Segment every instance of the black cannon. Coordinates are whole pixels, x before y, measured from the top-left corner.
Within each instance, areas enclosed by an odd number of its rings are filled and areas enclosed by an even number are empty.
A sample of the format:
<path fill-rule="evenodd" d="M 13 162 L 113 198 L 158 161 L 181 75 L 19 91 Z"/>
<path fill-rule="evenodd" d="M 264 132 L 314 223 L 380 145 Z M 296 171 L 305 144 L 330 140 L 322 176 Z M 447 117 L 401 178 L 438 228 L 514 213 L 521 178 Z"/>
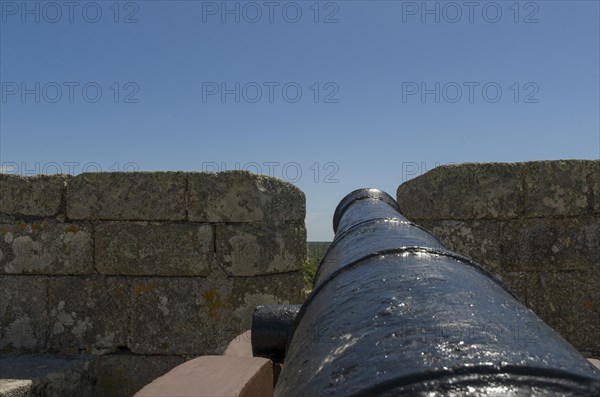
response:
<path fill-rule="evenodd" d="M 395 201 L 387 194 L 375 189 L 361 189 L 351 193 L 340 202 L 334 214 L 335 238 L 322 261 L 315 279 L 313 291 L 296 315 L 285 348 L 284 366 L 275 388 L 275 396 L 388 396 L 411 395 L 492 396 L 523 395 L 600 396 L 600 373 L 566 341 L 514 297 L 499 280 L 471 260 L 450 251 L 431 234 L 402 216 Z"/>

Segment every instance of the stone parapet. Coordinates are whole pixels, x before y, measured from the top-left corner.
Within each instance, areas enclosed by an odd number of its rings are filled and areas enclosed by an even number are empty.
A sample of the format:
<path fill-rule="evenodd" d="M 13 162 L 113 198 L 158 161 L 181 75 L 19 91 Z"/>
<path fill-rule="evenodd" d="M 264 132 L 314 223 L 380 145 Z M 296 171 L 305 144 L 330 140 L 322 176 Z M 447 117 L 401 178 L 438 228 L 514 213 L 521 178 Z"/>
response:
<path fill-rule="evenodd" d="M 397 200 L 402 212 L 406 217 L 428 229 L 452 250 L 470 257 L 500 277 L 521 300 L 584 354 L 590 357 L 600 357 L 600 247 L 600 160 L 562 160 L 519 163 L 505 163 L 465 164 L 441 166 L 400 185 L 397 191 Z"/>
<path fill-rule="evenodd" d="M 305 197 L 295 186 L 276 179 L 239 171 L 218 173 L 154 172 L 110 173 L 88 173 L 72 177 L 63 175 L 27 177 L 0 173 L 0 355 L 47 354 L 77 356 L 83 354 L 95 356 L 96 395 L 130 396 L 146 383 L 187 359 L 204 354 L 220 354 L 234 336 L 249 328 L 254 308 L 261 304 L 302 302 L 302 269 L 306 260 Z M 133 385 L 129 380 L 137 375 L 136 368 L 149 375 Z M 25 385 L 13 382 L 5 386 L 19 391 Z"/>

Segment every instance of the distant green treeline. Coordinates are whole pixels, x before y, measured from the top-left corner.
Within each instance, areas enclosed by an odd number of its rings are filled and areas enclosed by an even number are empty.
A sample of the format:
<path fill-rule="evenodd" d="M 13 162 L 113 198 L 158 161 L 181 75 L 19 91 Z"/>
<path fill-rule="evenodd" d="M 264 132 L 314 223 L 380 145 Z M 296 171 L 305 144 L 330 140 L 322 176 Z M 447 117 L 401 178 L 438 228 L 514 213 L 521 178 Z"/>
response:
<path fill-rule="evenodd" d="M 319 265 L 327 250 L 331 243 L 332 242 L 307 242 L 307 262 L 304 269 L 304 276 L 305 286 L 307 290 L 311 290 L 313 285 L 313 281 L 317 270 Z"/>

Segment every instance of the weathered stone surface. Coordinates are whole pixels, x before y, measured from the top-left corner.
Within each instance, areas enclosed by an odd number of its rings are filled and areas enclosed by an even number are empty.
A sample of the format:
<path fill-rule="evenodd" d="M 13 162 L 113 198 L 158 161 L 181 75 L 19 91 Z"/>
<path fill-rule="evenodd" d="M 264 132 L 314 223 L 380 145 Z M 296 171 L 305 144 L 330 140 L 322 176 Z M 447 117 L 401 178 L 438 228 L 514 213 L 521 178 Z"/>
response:
<path fill-rule="evenodd" d="M 503 259 L 500 254 L 500 223 L 492 220 L 467 220 L 463 221 L 445 220 L 425 220 L 417 223 L 424 227 L 441 240 L 444 245 L 451 250 L 457 253 L 470 258 L 484 267 L 489 271 L 493 273 L 499 273 L 502 269 Z"/>
<path fill-rule="evenodd" d="M 597 334 L 600 326 L 600 269 L 595 269 L 587 271 L 558 272 L 542 272 L 528 273 L 527 305 L 574 346 L 580 350 L 600 353 L 600 339 Z"/>
<path fill-rule="evenodd" d="M 541 161 L 522 163 L 526 189 L 525 202 L 525 217 L 532 217 L 574 215 L 582 215 L 589 214 L 591 205 L 589 201 L 590 189 L 588 178 L 594 167 L 598 167 L 599 161 L 579 160 L 570 160 L 566 161 Z"/>
<path fill-rule="evenodd" d="M 32 395 L 33 383 L 31 380 L 15 379 L 0 379 L 0 397 L 28 397 Z"/>
<path fill-rule="evenodd" d="M 286 303 L 293 304 L 299 304 L 303 302 L 305 298 L 303 291 L 304 285 L 302 271 L 293 272 L 255 277 L 232 277 L 234 289 L 234 311 L 233 316 L 237 324 L 237 329 L 233 336 L 238 335 L 242 332 L 251 328 L 253 313 L 257 305 Z M 229 337 L 222 346 L 221 352 L 226 348 L 227 344 L 233 337 Z"/>
<path fill-rule="evenodd" d="M 469 164 L 447 165 L 438 167 L 403 184 L 397 189 L 397 200 L 403 214 L 408 218 L 414 220 L 437 219 L 457 220 L 490 218 L 503 219 L 517 217 L 523 198 L 518 164 L 512 163 L 495 163 Z"/>
<path fill-rule="evenodd" d="M 95 239 L 95 257 L 97 270 L 101 274 L 116 275 L 120 274 L 131 275 L 185 276 L 190 275 L 206 276 L 210 272 L 210 267 L 214 260 L 213 226 L 206 224 L 180 223 L 117 222 L 100 223 L 96 228 Z"/>
<path fill-rule="evenodd" d="M 453 221 L 445 220 L 430 220 L 420 221 L 419 224 L 428 229 L 451 250 L 471 258 L 492 272 L 500 274 L 507 272 L 532 271 L 587 270 L 600 267 L 600 218 L 591 216 L 583 218 L 550 219 L 546 218 L 526 218 L 502 221 L 484 220 Z"/>
<path fill-rule="evenodd" d="M 306 231 L 303 223 L 286 223 L 277 225 L 261 224 L 229 224 L 217 226 L 216 239 L 217 261 L 228 275 L 243 276 L 250 276 L 273 273 L 280 273 L 301 270 L 306 262 Z"/>
<path fill-rule="evenodd" d="M 0 234 L 0 348 L 3 353 L 48 352 L 64 354 L 85 352 L 100 356 L 102 366 L 98 372 L 96 395 L 129 395 L 184 359 L 175 356 L 222 352 L 233 337 L 250 328 L 253 311 L 258 304 L 302 302 L 303 281 L 301 270 L 306 256 L 305 229 L 303 223 L 305 213 L 304 194 L 293 186 L 275 179 L 242 172 L 220 174 L 153 173 L 85 174 L 76 177 L 10 179 L 10 187 L 0 175 L 1 186 L 14 202 L 2 198 Z M 50 388 L 46 384 L 39 393 L 66 395 L 92 395 L 90 390 Z M 47 185 L 59 181 L 56 194 L 34 186 L 31 181 L 38 180 Z M 56 373 L 51 377 L 78 385 L 78 378 Z M 21 211 L 15 205 L 31 199 L 31 211 Z M 11 386 L 20 389 L 36 386 L 32 384 Z M 213 224 L 194 222 L 202 217 Z M 47 202 L 36 200 L 37 196 L 46 196 Z M 187 214 L 188 206 L 197 216 Z M 53 218 L 36 221 L 41 216 Z"/>
<path fill-rule="evenodd" d="M 91 228 L 87 224 L 78 223 L 33 222 L 28 223 L 20 222 L 0 224 L 0 273 L 29 274 L 90 274 L 94 272 Z"/>
<path fill-rule="evenodd" d="M 260 304 L 299 302 L 303 282 L 301 272 L 249 278 L 228 278 L 224 276 L 217 276 L 206 278 L 177 278 L 173 277 L 147 280 L 134 280 L 131 322 L 131 337 L 128 345 L 131 351 L 140 354 L 209 354 L 220 353 L 234 337 L 250 327 L 252 315 L 255 307 Z"/>
<path fill-rule="evenodd" d="M 523 272 L 517 272 L 503 271 L 497 274 L 499 278 L 510 291 L 522 304 L 527 305 L 527 291 L 529 287 L 529 273 Z"/>
<path fill-rule="evenodd" d="M 0 174 L 0 213 L 30 216 L 48 217 L 57 215 L 61 210 L 61 204 L 66 182 L 69 178 L 67 175 L 43 175 L 27 177 L 18 175 L 8 174 Z"/>
<path fill-rule="evenodd" d="M 286 221 L 303 221 L 305 217 L 305 197 L 303 192 L 292 184 L 271 177 L 259 175 L 244 171 L 227 171 L 219 173 L 188 173 L 189 220 L 201 222 L 263 222 Z"/>
<path fill-rule="evenodd" d="M 67 353 L 75 353 L 82 350 L 96 354 L 100 354 L 116 350 L 120 346 L 126 346 L 129 323 L 129 304 L 130 292 L 127 280 L 109 277 L 58 277 L 49 279 L 49 331 L 49 350 Z"/>
<path fill-rule="evenodd" d="M 160 278 L 162 279 L 136 280 L 132 282 L 132 298 L 131 335 L 128 345 L 130 350 L 137 354 L 167 354 L 204 353 L 203 349 L 210 343 L 214 343 L 214 338 L 210 340 L 206 334 L 212 332 L 219 333 L 218 324 L 208 324 L 209 318 L 203 307 L 206 282 L 206 278 Z M 213 311 L 217 313 L 224 310 L 225 305 L 220 298 L 215 298 Z"/>
<path fill-rule="evenodd" d="M 544 161 L 498 165 L 494 164 L 470 164 L 440 167 L 400 186 L 398 190 L 399 204 L 407 216 L 432 231 L 452 250 L 470 257 L 500 277 L 514 294 L 531 307 L 581 351 L 600 353 L 599 342 L 600 318 L 598 306 L 598 292 L 600 263 L 600 160 L 569 160 L 565 161 Z M 481 189 L 478 175 L 483 172 L 489 173 L 486 178 L 500 186 L 500 195 L 497 188 Z M 499 199 L 489 206 L 490 196 Z M 501 193 L 505 188 L 514 190 L 506 194 Z M 478 219 L 489 215 L 490 219 L 485 221 Z"/>
<path fill-rule="evenodd" d="M 99 357 L 97 364 L 97 375 L 98 381 L 93 395 L 97 397 L 103 397 L 107 396 L 116 397 L 129 397 L 151 381 L 167 372 L 174 367 L 184 362 L 184 358 L 179 356 L 144 356 L 124 354 L 112 354 Z"/>
<path fill-rule="evenodd" d="M 499 262 L 501 267 L 508 271 L 544 271 L 600 269 L 600 217 L 591 217 L 554 219 L 544 218 L 513 220 L 504 222 L 498 225 L 500 229 L 499 242 Z M 485 237 L 481 234 L 480 239 Z"/>
<path fill-rule="evenodd" d="M 186 203 L 185 199 L 186 177 L 184 173 L 178 172 L 124 172 L 122 173 L 83 173 L 70 180 L 67 189 L 67 216 L 71 219 L 86 220 L 186 220 Z"/>
<path fill-rule="evenodd" d="M 0 276 L 0 351 L 5 352 L 40 351 L 44 349 L 46 344 L 46 331 L 48 322 L 46 297 L 48 288 L 47 279 L 35 276 Z"/>
<path fill-rule="evenodd" d="M 600 160 L 597 160 L 590 165 L 591 171 L 588 178 L 589 183 L 592 194 L 590 198 L 590 202 L 592 211 L 597 214 L 600 213 Z"/>
<path fill-rule="evenodd" d="M 27 393 L 22 396 L 89 396 L 93 394 L 95 380 L 95 372 L 94 357 L 86 356 L 61 357 L 47 354 L 41 355 L 3 355 L 0 360 L 1 377 L 23 380 Z M 13 396 L 21 396 L 17 393 Z"/>

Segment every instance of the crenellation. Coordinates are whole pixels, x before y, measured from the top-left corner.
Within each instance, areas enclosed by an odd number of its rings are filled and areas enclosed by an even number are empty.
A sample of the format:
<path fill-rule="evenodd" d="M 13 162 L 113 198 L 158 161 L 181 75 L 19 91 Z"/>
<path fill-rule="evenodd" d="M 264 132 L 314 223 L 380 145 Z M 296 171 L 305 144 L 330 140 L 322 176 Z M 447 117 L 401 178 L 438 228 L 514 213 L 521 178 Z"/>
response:
<path fill-rule="evenodd" d="M 600 353 L 600 341 L 596 336 L 600 334 L 600 297 L 597 292 L 600 279 L 600 160 L 560 160 L 502 164 L 469 164 L 441 166 L 401 185 L 397 192 L 398 203 L 406 216 L 429 229 L 451 249 L 471 257 L 504 280 L 509 288 L 580 351 Z M 489 189 L 482 191 L 482 178 L 489 182 Z"/>
<path fill-rule="evenodd" d="M 169 172 L 133 172 L 129 173 L 86 173 L 74 177 L 58 176 L 23 177 L 12 175 L 0 175 L 0 292 L 0 354 L 34 354 L 96 357 L 85 386 L 94 385 L 96 395 L 127 396 L 188 357 L 222 351 L 231 339 L 249 328 L 254 307 L 259 304 L 297 302 L 302 300 L 303 277 L 301 271 L 306 258 L 305 195 L 294 186 L 278 180 L 245 172 L 203 173 Z M 129 382 L 134 373 L 140 384 Z"/>

